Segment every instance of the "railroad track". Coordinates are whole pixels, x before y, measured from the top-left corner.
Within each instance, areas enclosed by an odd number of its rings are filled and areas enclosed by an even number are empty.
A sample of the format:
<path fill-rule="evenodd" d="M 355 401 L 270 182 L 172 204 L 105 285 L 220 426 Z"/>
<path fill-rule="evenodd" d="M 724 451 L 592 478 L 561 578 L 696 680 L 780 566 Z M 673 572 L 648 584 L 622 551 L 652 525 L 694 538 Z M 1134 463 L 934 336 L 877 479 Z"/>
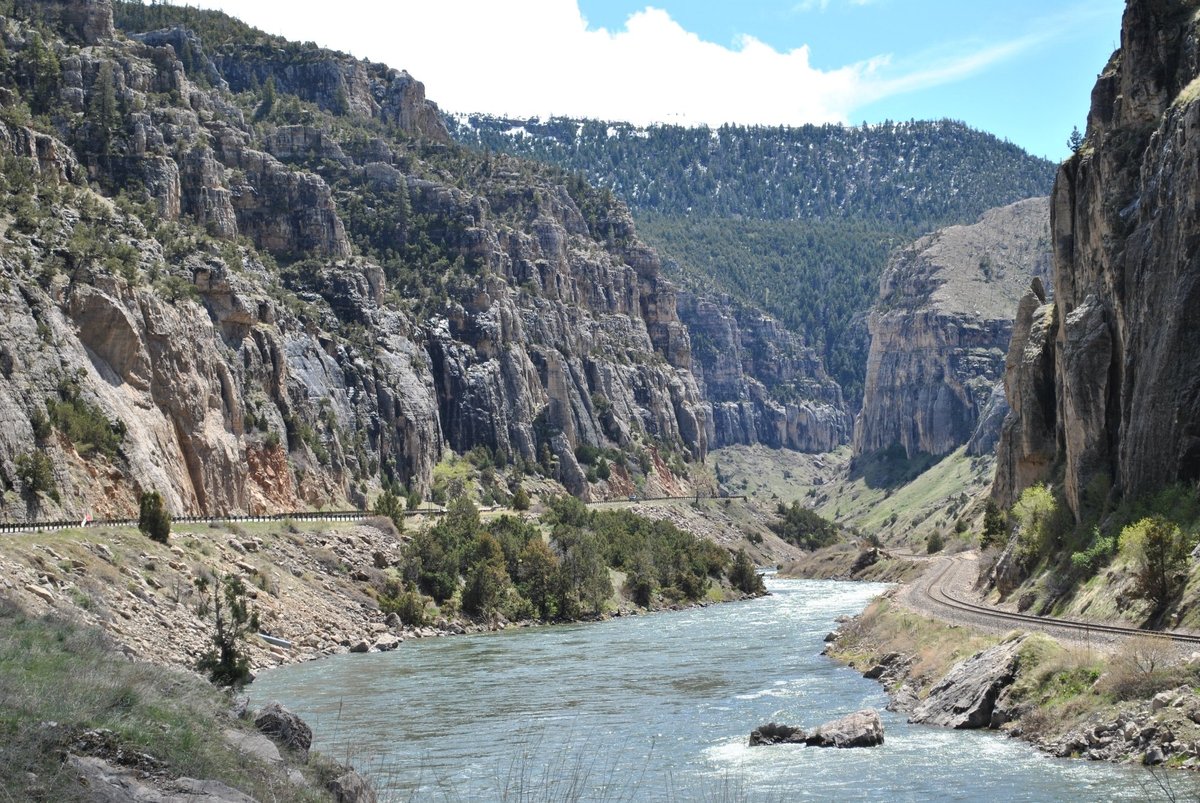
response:
<path fill-rule="evenodd" d="M 1042 631 L 1054 629 L 1069 631 L 1087 636 L 1112 636 L 1123 638 L 1138 635 L 1151 635 L 1164 637 L 1181 644 L 1200 645 L 1200 635 L 1177 631 L 1151 631 L 1130 627 L 1012 612 L 970 602 L 951 594 L 946 587 L 946 576 L 962 564 L 960 559 L 951 557 L 929 582 L 921 584 L 921 593 L 936 606 L 947 608 L 978 618 L 982 618 L 1000 626 L 1017 625 Z"/>

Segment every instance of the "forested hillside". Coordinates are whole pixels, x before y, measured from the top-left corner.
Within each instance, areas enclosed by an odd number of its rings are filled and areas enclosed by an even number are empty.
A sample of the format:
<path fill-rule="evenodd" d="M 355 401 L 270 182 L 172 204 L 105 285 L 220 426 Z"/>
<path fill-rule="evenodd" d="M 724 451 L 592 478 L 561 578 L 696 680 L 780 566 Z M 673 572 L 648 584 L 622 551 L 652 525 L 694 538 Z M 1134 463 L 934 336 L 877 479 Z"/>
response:
<path fill-rule="evenodd" d="M 686 284 L 716 285 L 774 315 L 817 347 L 830 371 L 855 403 L 861 396 L 867 346 L 865 316 L 890 250 L 947 224 L 971 222 L 989 208 L 1048 193 L 1054 166 L 990 135 L 951 121 L 894 123 L 850 128 L 841 126 L 684 128 L 677 126 L 635 127 L 627 124 L 563 119 L 516 121 L 473 115 L 449 119 L 451 134 L 461 142 L 550 162 L 580 173 L 596 185 L 608 188 L 629 204 L 646 239 L 673 263 Z"/>

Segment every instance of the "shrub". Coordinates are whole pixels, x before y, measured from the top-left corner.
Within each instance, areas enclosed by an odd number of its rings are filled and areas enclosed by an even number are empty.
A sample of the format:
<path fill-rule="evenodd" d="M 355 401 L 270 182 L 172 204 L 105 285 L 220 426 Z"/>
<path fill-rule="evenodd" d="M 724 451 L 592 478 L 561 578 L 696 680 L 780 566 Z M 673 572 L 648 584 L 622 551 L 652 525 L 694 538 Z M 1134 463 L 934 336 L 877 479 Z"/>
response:
<path fill-rule="evenodd" d="M 1086 548 L 1071 555 L 1072 568 L 1084 576 L 1091 576 L 1112 557 L 1116 549 L 1117 542 L 1115 538 L 1101 535 L 1099 529 L 1094 527 L 1092 531 L 1092 541 Z"/>
<path fill-rule="evenodd" d="M 1050 553 L 1066 528 L 1065 518 L 1070 516 L 1064 505 L 1060 505 L 1050 488 L 1042 483 L 1026 489 L 1014 507 L 1012 513 L 1017 522 L 1018 530 L 1018 558 L 1027 567 L 1035 564 L 1044 556 Z"/>
<path fill-rule="evenodd" d="M 15 461 L 17 476 L 22 483 L 24 495 L 31 498 L 40 493 L 44 493 L 57 502 L 59 498 L 53 471 L 53 463 L 48 455 L 40 451 L 35 451 L 17 456 Z"/>
<path fill-rule="evenodd" d="M 986 502 L 983 525 L 983 529 L 980 539 L 980 549 L 986 549 L 994 544 L 998 544 L 1007 540 L 1007 517 L 996 502 L 989 498 Z"/>
<path fill-rule="evenodd" d="M 511 504 L 514 510 L 521 511 L 525 511 L 529 509 L 531 501 L 528 493 L 523 486 L 519 486 L 514 493 Z"/>
<path fill-rule="evenodd" d="M 406 500 L 406 506 L 408 510 L 415 510 L 419 508 L 422 502 L 422 500 L 420 492 L 414 488 L 407 493 Z"/>
<path fill-rule="evenodd" d="M 933 554 L 941 551 L 945 546 L 945 540 L 943 535 L 940 530 L 934 530 L 928 536 L 926 540 L 926 548 L 927 554 Z"/>
<path fill-rule="evenodd" d="M 1099 689 L 1120 701 L 1140 699 L 1148 699 L 1160 691 L 1175 687 L 1186 680 L 1187 669 L 1175 663 L 1178 654 L 1170 638 L 1154 633 L 1129 637 L 1113 656 L 1109 663 L 1107 672 L 1099 682 Z"/>
<path fill-rule="evenodd" d="M 776 513 L 780 516 L 780 520 L 769 525 L 772 530 L 783 539 L 803 549 L 812 550 L 832 544 L 838 539 L 839 531 L 837 525 L 821 516 L 812 510 L 801 506 L 799 502 L 793 502 L 789 508 L 779 503 Z"/>
<path fill-rule="evenodd" d="M 424 626 L 427 622 L 427 616 L 426 612 L 428 599 L 413 587 L 397 589 L 394 594 L 385 594 L 380 597 L 380 609 L 386 614 L 395 613 L 405 625 L 416 627 Z"/>
<path fill-rule="evenodd" d="M 729 574 L 730 583 L 736 588 L 747 594 L 760 595 L 765 593 L 765 587 L 763 579 L 757 572 L 747 553 L 744 549 L 739 549 L 735 555 Z"/>
<path fill-rule="evenodd" d="M 502 549 L 494 537 L 488 533 L 480 533 L 475 546 L 475 556 L 472 564 L 467 573 L 466 585 L 462 596 L 462 605 L 465 612 L 472 615 L 487 616 L 498 610 L 504 601 L 511 584 L 507 571 Z"/>
<path fill-rule="evenodd" d="M 76 447 L 84 457 L 99 453 L 111 458 L 116 457 L 125 434 L 125 425 L 121 422 L 110 422 L 99 407 L 88 402 L 80 397 L 78 386 L 72 382 L 62 382 L 59 388 L 60 400 L 47 399 L 47 408 L 50 420 Z"/>
<path fill-rule="evenodd" d="M 1160 609 L 1165 607 L 1182 587 L 1186 579 L 1188 561 L 1193 539 L 1187 535 L 1174 523 L 1160 516 L 1151 516 L 1123 529 L 1120 538 L 1120 551 L 1132 557 L 1136 564 L 1139 593 L 1145 598 L 1155 603 Z"/>
<path fill-rule="evenodd" d="M 574 453 L 577 461 L 581 464 L 588 465 L 593 465 L 602 454 L 602 450 L 594 445 L 585 443 L 581 443 L 576 448 Z"/>
<path fill-rule="evenodd" d="M 377 515 L 386 517 L 391 520 L 398 532 L 403 532 L 404 522 L 404 509 L 400 498 L 391 489 L 386 489 L 376 500 L 372 511 Z"/>
<path fill-rule="evenodd" d="M 141 494 L 139 502 L 139 529 L 152 540 L 164 544 L 168 542 L 171 526 L 171 517 L 165 506 L 164 499 L 158 491 L 148 491 Z"/>

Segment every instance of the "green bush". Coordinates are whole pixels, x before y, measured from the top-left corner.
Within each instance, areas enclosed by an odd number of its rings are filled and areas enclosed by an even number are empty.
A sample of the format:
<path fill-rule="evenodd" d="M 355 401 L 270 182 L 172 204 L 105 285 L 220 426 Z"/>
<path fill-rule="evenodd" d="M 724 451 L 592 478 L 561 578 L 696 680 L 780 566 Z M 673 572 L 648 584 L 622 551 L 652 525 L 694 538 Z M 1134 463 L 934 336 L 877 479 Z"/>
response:
<path fill-rule="evenodd" d="M 926 550 L 927 554 L 933 554 L 942 551 L 945 546 L 945 539 L 940 530 L 934 530 L 928 536 L 926 540 Z"/>
<path fill-rule="evenodd" d="M 250 663 L 245 644 L 246 635 L 259 631 L 258 613 L 249 604 L 245 586 L 238 576 L 226 575 L 219 578 L 200 576 L 195 582 L 213 616 L 214 629 L 211 648 L 203 654 L 197 663 L 197 669 L 208 674 L 211 681 L 218 685 L 239 688 L 250 680 Z M 211 607 L 207 603 L 207 594 L 211 591 Z"/>
<path fill-rule="evenodd" d="M 512 506 L 514 510 L 521 511 L 525 511 L 529 509 L 531 501 L 528 493 L 523 486 L 518 486 L 512 498 Z"/>
<path fill-rule="evenodd" d="M 835 543 L 839 536 L 839 529 L 836 524 L 824 518 L 812 510 L 802 506 L 795 500 L 789 508 L 780 503 L 777 508 L 779 520 L 769 525 L 772 530 L 784 540 L 803 549 L 812 550 Z"/>
<path fill-rule="evenodd" d="M 420 492 L 414 488 L 407 493 L 406 500 L 406 506 L 408 510 L 416 510 L 420 507 L 422 500 Z"/>
<path fill-rule="evenodd" d="M 379 599 L 380 610 L 386 614 L 396 614 L 405 625 L 416 627 L 424 626 L 428 620 L 426 611 L 428 599 L 413 587 L 401 589 L 396 589 L 394 594 L 382 594 Z"/>
<path fill-rule="evenodd" d="M 60 501 L 53 472 L 53 463 L 48 455 L 40 451 L 35 451 L 17 456 L 15 461 L 17 476 L 22 484 L 24 493 L 28 497 L 35 497 L 40 493 L 44 493 L 55 501 Z"/>
<path fill-rule="evenodd" d="M 1047 485 L 1038 484 L 1024 490 L 1012 511 L 1012 516 L 1017 522 L 1017 552 L 1020 562 L 1027 567 L 1032 567 L 1044 557 L 1052 553 L 1065 533 L 1071 529 L 1071 514 Z"/>
<path fill-rule="evenodd" d="M 592 465 L 600 458 L 603 453 L 601 449 L 591 444 L 581 443 L 576 448 L 574 453 L 577 461 L 581 464 L 586 465 Z"/>
<path fill-rule="evenodd" d="M 980 538 L 980 545 L 983 550 L 993 545 L 1002 544 L 1007 540 L 1007 517 L 995 500 L 989 498 L 986 503 L 984 517 L 983 528 Z"/>
<path fill-rule="evenodd" d="M 739 549 L 735 556 L 729 574 L 729 579 L 733 587 L 747 594 L 760 595 L 765 593 L 765 587 L 763 579 L 758 573 L 748 555 L 744 549 Z"/>
<path fill-rule="evenodd" d="M 1071 556 L 1072 568 L 1078 573 L 1084 576 L 1091 576 L 1102 566 L 1108 562 L 1116 551 L 1117 539 L 1110 536 L 1103 536 L 1097 527 L 1092 529 L 1091 543 L 1084 549 L 1074 552 Z"/>
<path fill-rule="evenodd" d="M 1174 523 L 1161 516 L 1151 516 L 1123 529 L 1120 536 L 1119 545 L 1121 553 L 1130 556 L 1137 566 L 1138 588 L 1141 595 L 1154 603 L 1161 609 L 1170 603 L 1186 582 L 1189 557 L 1195 539 Z"/>
<path fill-rule="evenodd" d="M 110 422 L 99 407 L 80 398 L 78 385 L 66 380 L 59 387 L 60 400 L 48 399 L 46 405 L 51 423 L 71 441 L 82 455 L 91 456 L 98 453 L 113 459 L 117 456 L 126 431 L 123 422 Z"/>
<path fill-rule="evenodd" d="M 152 540 L 164 544 L 168 542 L 171 528 L 171 517 L 165 506 L 164 497 L 157 491 L 148 491 L 142 493 L 139 500 L 139 529 Z"/>
<path fill-rule="evenodd" d="M 398 532 L 403 532 L 404 526 L 404 506 L 400 498 L 391 489 L 385 489 L 381 495 L 375 501 L 372 512 L 377 515 L 384 516 L 391 520 Z"/>

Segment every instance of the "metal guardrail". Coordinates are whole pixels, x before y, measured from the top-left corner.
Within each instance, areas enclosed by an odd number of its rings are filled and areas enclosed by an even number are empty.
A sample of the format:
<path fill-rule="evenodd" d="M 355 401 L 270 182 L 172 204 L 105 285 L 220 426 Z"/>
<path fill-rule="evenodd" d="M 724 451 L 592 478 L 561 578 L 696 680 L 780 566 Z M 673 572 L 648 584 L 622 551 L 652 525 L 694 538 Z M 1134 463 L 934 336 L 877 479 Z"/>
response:
<path fill-rule="evenodd" d="M 378 514 L 368 510 L 344 510 L 340 511 L 297 511 L 258 515 L 208 516 L 184 516 L 172 517 L 172 524 L 257 523 L 288 521 L 360 521 Z M 138 527 L 138 519 L 95 519 L 84 522 L 79 520 L 57 520 L 22 522 L 0 522 L 0 534 L 34 533 L 74 529 L 104 527 Z M 633 499 L 594 500 L 588 505 L 623 502 L 631 503 L 689 500 L 697 499 L 695 495 L 686 496 L 640 497 Z M 403 511 L 405 516 L 441 516 L 447 512 L 443 509 L 419 509 Z M 746 500 L 746 495 L 734 496 L 700 496 L 700 500 Z M 494 506 L 480 509 L 484 512 L 493 512 L 501 508 Z"/>

